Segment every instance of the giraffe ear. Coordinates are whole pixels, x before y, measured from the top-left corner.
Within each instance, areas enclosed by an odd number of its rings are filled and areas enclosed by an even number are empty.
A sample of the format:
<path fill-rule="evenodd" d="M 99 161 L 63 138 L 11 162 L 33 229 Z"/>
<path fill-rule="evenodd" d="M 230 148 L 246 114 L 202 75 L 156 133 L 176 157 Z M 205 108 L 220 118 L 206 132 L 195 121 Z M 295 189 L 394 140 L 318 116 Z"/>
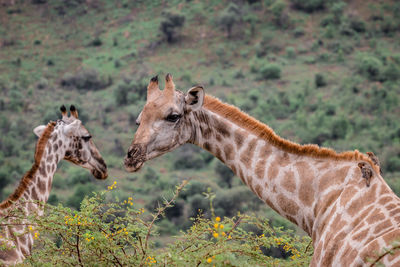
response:
<path fill-rule="evenodd" d="M 185 97 L 185 101 L 187 109 L 187 110 L 192 111 L 197 110 L 202 107 L 204 99 L 204 91 L 202 86 L 195 86 L 188 90 L 188 91 Z"/>
<path fill-rule="evenodd" d="M 69 124 L 65 126 L 64 131 L 63 131 L 66 136 L 71 136 L 74 132 L 78 130 L 81 124 L 81 121 L 77 119 L 76 120 Z"/>
<path fill-rule="evenodd" d="M 44 125 L 39 125 L 41 126 L 37 126 L 33 131 L 37 137 L 41 137 L 42 134 L 46 128 L 46 126 Z"/>

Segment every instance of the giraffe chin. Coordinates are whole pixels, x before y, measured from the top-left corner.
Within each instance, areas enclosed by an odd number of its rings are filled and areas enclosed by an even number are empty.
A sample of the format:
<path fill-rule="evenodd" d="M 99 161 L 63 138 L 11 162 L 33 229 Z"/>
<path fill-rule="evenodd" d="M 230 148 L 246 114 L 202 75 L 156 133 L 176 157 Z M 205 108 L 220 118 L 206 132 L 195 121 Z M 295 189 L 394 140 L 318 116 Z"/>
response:
<path fill-rule="evenodd" d="M 135 172 L 139 171 L 144 164 L 144 162 L 138 162 L 131 164 L 133 163 L 129 163 L 125 162 L 125 170 L 128 172 Z"/>

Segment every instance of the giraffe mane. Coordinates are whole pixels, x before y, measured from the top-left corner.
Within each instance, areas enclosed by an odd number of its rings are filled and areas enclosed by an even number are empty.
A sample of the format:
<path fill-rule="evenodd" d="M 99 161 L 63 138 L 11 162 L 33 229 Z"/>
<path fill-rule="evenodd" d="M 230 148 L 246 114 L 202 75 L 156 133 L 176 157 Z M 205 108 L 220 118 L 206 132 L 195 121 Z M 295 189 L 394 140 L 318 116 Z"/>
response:
<path fill-rule="evenodd" d="M 222 102 L 216 98 L 209 95 L 205 95 L 204 103 L 203 107 L 225 118 L 248 131 L 278 148 L 283 150 L 289 153 L 308 156 L 316 158 L 327 158 L 337 160 L 346 160 L 363 161 L 368 162 L 378 175 L 380 172 L 370 158 L 357 150 L 353 151 L 347 151 L 339 153 L 330 148 L 320 147 L 315 144 L 310 144 L 302 145 L 285 139 L 276 134 L 270 127 L 245 113 L 236 107 Z"/>
<path fill-rule="evenodd" d="M 14 202 L 18 200 L 26 190 L 32 181 L 33 178 L 39 168 L 40 163 L 42 158 L 45 147 L 54 129 L 56 122 L 50 121 L 47 126 L 43 133 L 37 142 L 34 157 L 34 163 L 29 171 L 25 173 L 14 193 L 11 194 L 7 199 L 0 203 L 0 209 L 5 209 L 11 206 Z"/>

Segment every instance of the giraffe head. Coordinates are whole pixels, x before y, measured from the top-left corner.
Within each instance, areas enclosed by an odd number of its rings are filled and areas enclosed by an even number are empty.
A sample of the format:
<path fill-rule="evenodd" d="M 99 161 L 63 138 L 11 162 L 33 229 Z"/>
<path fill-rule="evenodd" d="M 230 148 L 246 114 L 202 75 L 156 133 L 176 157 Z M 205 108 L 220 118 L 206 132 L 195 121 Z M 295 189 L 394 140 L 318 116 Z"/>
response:
<path fill-rule="evenodd" d="M 89 132 L 82 124 L 78 117 L 78 112 L 73 105 L 70 108 L 71 116 L 68 117 L 66 108 L 63 105 L 60 109 L 62 113 L 62 119 L 57 121 L 55 128 L 49 141 L 53 143 L 53 151 L 61 151 L 61 156 L 62 158 L 84 168 L 89 169 L 95 178 L 100 179 L 106 179 L 108 175 L 107 172 L 107 167 L 104 161 L 95 145 Z M 46 128 L 46 125 L 40 125 L 34 129 L 34 132 L 39 138 Z"/>
<path fill-rule="evenodd" d="M 192 137 L 193 132 L 190 126 L 190 113 L 203 107 L 204 93 L 202 86 L 191 87 L 186 94 L 176 90 L 171 74 L 167 74 L 165 80 L 165 89 L 161 91 L 158 85 L 158 78 L 154 77 L 151 79 L 147 89 L 147 101 L 136 122 L 139 126 L 132 143 L 124 160 L 124 164 L 127 171 L 132 172 L 139 170 L 146 161 L 154 158 L 168 152 L 189 141 Z"/>

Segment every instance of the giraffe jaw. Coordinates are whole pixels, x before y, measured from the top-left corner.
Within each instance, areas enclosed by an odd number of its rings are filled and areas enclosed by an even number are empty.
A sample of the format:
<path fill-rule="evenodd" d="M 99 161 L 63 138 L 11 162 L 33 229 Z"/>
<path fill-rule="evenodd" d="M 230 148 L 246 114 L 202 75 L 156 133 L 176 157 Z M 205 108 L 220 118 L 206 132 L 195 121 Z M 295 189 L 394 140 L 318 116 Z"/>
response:
<path fill-rule="evenodd" d="M 125 170 L 128 172 L 135 172 L 139 171 L 142 166 L 143 166 L 144 162 L 137 162 L 134 164 L 128 163 L 126 159 L 125 160 L 124 164 L 125 166 Z"/>

